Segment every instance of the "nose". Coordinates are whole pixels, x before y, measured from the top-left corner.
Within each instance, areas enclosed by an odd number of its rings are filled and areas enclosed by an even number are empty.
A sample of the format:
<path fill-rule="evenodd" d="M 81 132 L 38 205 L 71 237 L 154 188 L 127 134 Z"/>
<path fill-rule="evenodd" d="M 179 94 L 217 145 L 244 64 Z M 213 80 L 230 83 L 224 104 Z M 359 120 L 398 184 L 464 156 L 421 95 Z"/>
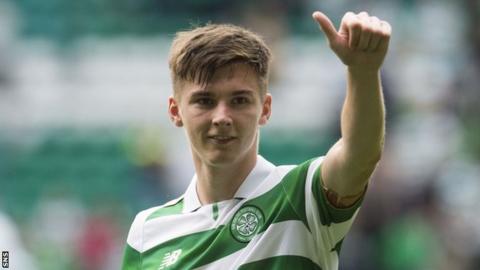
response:
<path fill-rule="evenodd" d="M 214 110 L 213 115 L 212 122 L 214 126 L 231 126 L 232 124 L 232 119 L 230 115 L 230 110 L 228 106 L 222 102 L 218 104 Z"/>

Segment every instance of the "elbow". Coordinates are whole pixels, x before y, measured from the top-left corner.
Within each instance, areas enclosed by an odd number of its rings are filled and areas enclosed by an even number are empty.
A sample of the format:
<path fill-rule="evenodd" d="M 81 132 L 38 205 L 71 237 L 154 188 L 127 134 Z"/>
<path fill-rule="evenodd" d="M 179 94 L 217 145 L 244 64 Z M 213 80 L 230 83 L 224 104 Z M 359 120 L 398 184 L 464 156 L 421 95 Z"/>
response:
<path fill-rule="evenodd" d="M 384 137 L 382 137 L 382 139 L 377 142 L 376 146 L 373 147 L 368 150 L 370 151 L 365 151 L 363 154 L 364 157 L 367 165 L 369 164 L 375 166 L 376 166 L 381 159 L 383 154 L 384 144 Z"/>
<path fill-rule="evenodd" d="M 374 150 L 370 148 L 371 151 L 361 153 L 358 156 L 351 159 L 351 169 L 359 174 L 363 176 L 368 175 L 370 175 L 375 169 L 380 161 L 382 157 L 383 152 L 383 148 L 379 148 Z"/>
<path fill-rule="evenodd" d="M 381 159 L 382 155 L 382 151 L 379 151 L 374 154 L 369 153 L 370 155 L 365 156 L 362 158 L 357 160 L 356 164 L 351 167 L 352 173 L 352 174 L 357 176 L 353 178 L 356 179 L 360 183 L 365 184 L 372 175 Z"/>
<path fill-rule="evenodd" d="M 383 144 L 382 147 L 381 147 L 372 155 L 371 162 L 372 163 L 375 165 L 379 163 L 378 162 L 381 160 L 383 153 Z"/>

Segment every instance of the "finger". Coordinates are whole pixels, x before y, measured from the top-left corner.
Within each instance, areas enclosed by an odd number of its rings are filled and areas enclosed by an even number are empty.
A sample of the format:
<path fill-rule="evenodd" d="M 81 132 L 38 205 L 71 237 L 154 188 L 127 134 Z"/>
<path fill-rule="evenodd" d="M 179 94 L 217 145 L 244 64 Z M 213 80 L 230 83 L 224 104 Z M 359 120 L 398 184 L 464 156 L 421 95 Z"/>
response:
<path fill-rule="evenodd" d="M 312 14 L 313 18 L 317 21 L 320 26 L 321 30 L 323 31 L 327 38 L 330 42 L 335 40 L 337 36 L 337 32 L 333 24 L 329 18 L 324 14 L 321 12 L 317 11 Z"/>
<path fill-rule="evenodd" d="M 339 35 L 345 35 L 348 39 L 348 43 L 349 47 L 353 49 L 357 47 L 359 39 L 360 39 L 361 28 L 361 24 L 357 17 L 354 13 L 350 12 L 347 12 L 342 19 L 342 21 L 339 33 L 341 34 Z"/>
<path fill-rule="evenodd" d="M 370 17 L 369 17 L 367 12 L 362 12 L 357 15 L 361 23 L 361 31 L 360 38 L 358 44 L 357 49 L 362 50 L 366 50 L 369 46 L 370 41 L 372 34 L 372 30 L 370 24 Z"/>
<path fill-rule="evenodd" d="M 350 48 L 354 49 L 358 48 L 361 36 L 361 25 L 360 23 L 352 25 L 353 26 L 349 28 L 350 35 L 349 40 L 349 44 Z"/>
<path fill-rule="evenodd" d="M 367 51 L 372 52 L 376 50 L 380 42 L 380 40 L 382 36 L 382 27 L 381 22 L 378 18 L 378 17 L 373 16 L 371 17 L 370 18 L 370 24 L 372 25 L 373 31 Z"/>
<path fill-rule="evenodd" d="M 363 11 L 361 12 L 357 15 L 357 16 L 362 19 L 366 19 L 370 17 L 369 16 L 368 12 L 364 11 Z"/>
<path fill-rule="evenodd" d="M 385 52 L 388 48 L 389 43 L 392 29 L 389 23 L 385 21 L 381 21 L 380 23 L 382 27 L 380 28 L 382 29 L 381 34 L 382 32 L 380 40 L 378 47 L 378 50 L 385 50 Z"/>

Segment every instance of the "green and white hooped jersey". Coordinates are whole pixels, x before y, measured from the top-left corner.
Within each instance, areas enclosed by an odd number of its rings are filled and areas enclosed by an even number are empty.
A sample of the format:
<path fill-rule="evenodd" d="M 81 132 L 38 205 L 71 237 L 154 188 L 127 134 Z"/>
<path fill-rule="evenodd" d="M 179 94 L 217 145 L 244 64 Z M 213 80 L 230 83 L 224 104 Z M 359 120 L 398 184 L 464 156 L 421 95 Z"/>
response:
<path fill-rule="evenodd" d="M 144 210 L 137 215 L 130 229 L 122 269 L 126 270 L 137 269 L 155 270 L 170 269 L 320 269 L 325 270 L 338 269 L 338 255 L 342 242 L 358 211 L 361 200 L 349 209 L 334 208 L 327 201 L 320 184 L 320 166 L 323 158 L 312 159 L 297 166 L 275 166 L 258 155 L 257 164 L 239 188 L 233 199 L 202 206 L 198 200 L 195 176 L 183 196 L 164 205 Z"/>

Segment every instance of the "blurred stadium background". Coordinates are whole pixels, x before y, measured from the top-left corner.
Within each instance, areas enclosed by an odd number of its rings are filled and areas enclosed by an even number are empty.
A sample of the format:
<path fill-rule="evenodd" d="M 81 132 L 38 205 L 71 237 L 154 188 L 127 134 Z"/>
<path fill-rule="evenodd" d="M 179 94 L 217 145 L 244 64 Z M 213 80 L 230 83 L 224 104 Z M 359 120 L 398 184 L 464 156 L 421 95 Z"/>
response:
<path fill-rule="evenodd" d="M 0 5 L 0 249 L 10 251 L 10 269 L 118 269 L 129 225 L 137 211 L 160 204 L 181 194 L 190 180 L 193 170 L 183 132 L 169 123 L 166 106 L 170 88 L 167 54 L 174 33 L 191 25 L 209 22 L 227 22 L 240 24 L 263 34 L 274 50 L 275 56 L 271 87 L 274 101 L 272 122 L 262 130 L 260 153 L 279 164 L 298 162 L 325 152 L 339 136 L 339 114 L 345 87 L 344 68 L 329 50 L 311 15 L 313 10 L 321 9 L 338 24 L 344 12 L 365 10 L 390 22 L 393 27 L 391 48 L 382 73 L 388 109 L 386 151 L 371 184 L 361 213 L 343 245 L 340 270 L 385 269 L 480 269 L 480 90 L 480 2 L 476 0 L 440 1 L 427 0 L 357 1 L 278 0 L 258 1 L 186 0 L 96 0 L 75 1 L 55 0 L 1 0 Z"/>

